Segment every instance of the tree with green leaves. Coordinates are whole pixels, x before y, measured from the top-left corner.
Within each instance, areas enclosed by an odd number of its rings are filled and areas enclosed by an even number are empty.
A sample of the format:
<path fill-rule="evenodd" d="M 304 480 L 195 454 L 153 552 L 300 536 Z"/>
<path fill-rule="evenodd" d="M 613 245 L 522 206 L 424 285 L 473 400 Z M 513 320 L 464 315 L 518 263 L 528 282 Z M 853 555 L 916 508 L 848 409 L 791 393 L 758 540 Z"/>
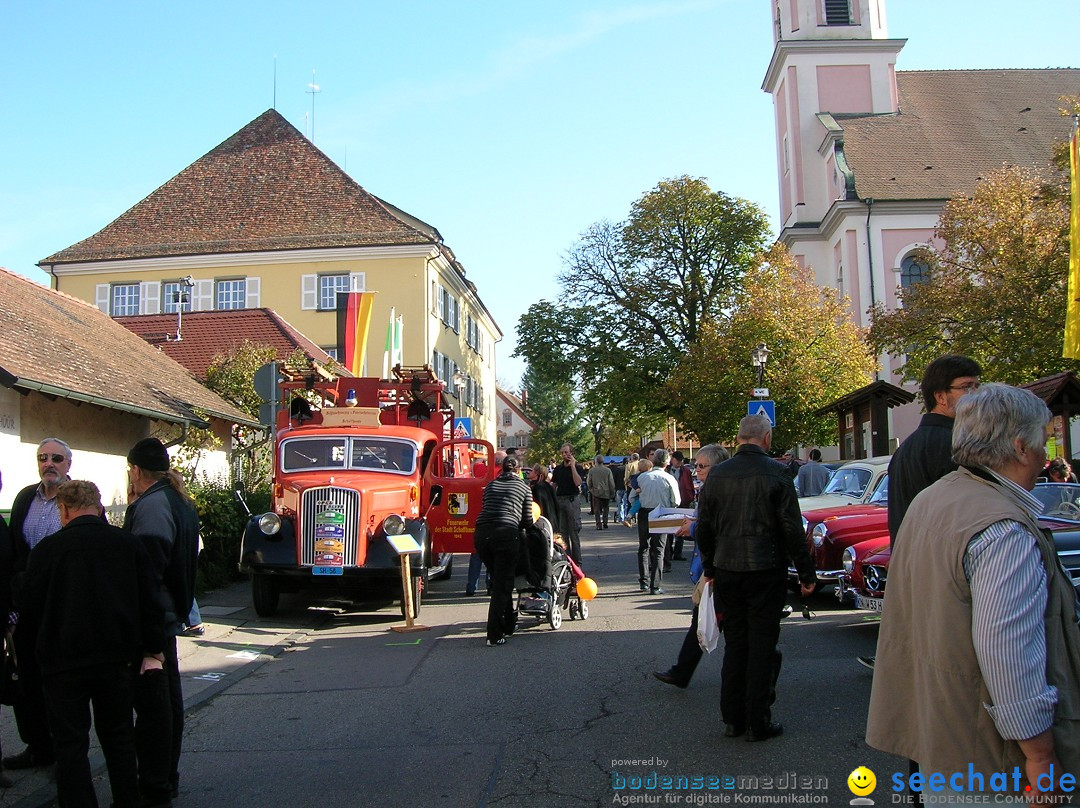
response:
<path fill-rule="evenodd" d="M 559 281 L 563 292 L 558 303 L 543 301 L 531 307 L 518 323 L 519 341 L 515 351 L 546 377 L 573 379 L 587 413 L 602 413 L 605 421 L 625 433 L 653 423 L 662 426 L 669 407 L 661 392 L 670 373 L 709 322 L 722 318 L 737 296 L 743 277 L 769 239 L 768 218 L 758 206 L 711 189 L 703 179 L 685 176 L 663 181 L 633 204 L 628 217 L 621 225 L 602 221 L 590 227 L 568 254 Z"/>
<path fill-rule="evenodd" d="M 928 278 L 901 291 L 901 307 L 889 312 L 880 304 L 873 309 L 869 338 L 875 349 L 904 357 L 902 369 L 904 380 L 918 380 L 931 360 L 947 352 L 968 355 L 980 362 L 986 379 L 1016 384 L 1025 383 L 1049 374 L 1078 368 L 1078 362 L 1061 358 L 1067 296 L 1069 195 L 1061 192 L 1060 179 L 1048 184 L 1037 172 L 1007 167 L 979 182 L 971 196 L 955 196 L 945 206 L 935 233 L 943 246 L 925 249 L 919 257 L 929 266 Z"/>
<path fill-rule="evenodd" d="M 733 442 L 757 379 L 751 361 L 751 351 L 761 341 L 770 349 L 763 381 L 777 405 L 773 443 L 778 447 L 804 443 L 831 444 L 838 438 L 835 415 L 814 415 L 815 411 L 870 382 L 877 363 L 852 317 L 848 304 L 834 289 L 817 287 L 810 271 L 799 266 L 784 246 L 776 244 L 745 273 L 741 287 L 731 302 L 730 312 L 707 323 L 668 381 L 666 397 L 675 404 L 679 420 L 703 442 Z"/>
<path fill-rule="evenodd" d="M 589 429 L 583 424 L 579 407 L 574 398 L 573 386 L 564 378 L 546 377 L 530 365 L 523 376 L 522 385 L 527 394 L 525 398 L 525 412 L 536 426 L 529 436 L 528 458 L 530 463 L 548 464 L 558 459 L 560 446 L 565 443 L 571 443 L 577 458 L 589 457 L 591 441 Z"/>

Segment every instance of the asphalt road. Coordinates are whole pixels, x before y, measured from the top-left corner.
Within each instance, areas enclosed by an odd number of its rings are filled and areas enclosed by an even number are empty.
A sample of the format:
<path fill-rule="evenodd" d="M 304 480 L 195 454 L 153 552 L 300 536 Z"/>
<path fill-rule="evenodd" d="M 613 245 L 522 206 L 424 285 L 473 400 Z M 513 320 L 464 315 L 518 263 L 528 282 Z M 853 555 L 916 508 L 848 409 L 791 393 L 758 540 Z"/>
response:
<path fill-rule="evenodd" d="M 466 556 L 458 556 L 452 579 L 432 583 L 418 621 L 429 630 L 405 635 L 388 629 L 404 624 L 396 606 L 313 607 L 300 596 L 283 596 L 281 613 L 268 621 L 253 616 L 244 584 L 212 594 L 201 604 L 210 629 L 202 640 L 182 639 L 182 668 L 189 707 L 178 808 L 233 806 L 448 806 L 603 806 L 615 804 L 704 805 L 850 804 L 847 774 L 862 764 L 877 775 L 876 804 L 889 804 L 888 780 L 905 762 L 868 748 L 862 740 L 872 674 L 854 661 L 857 654 L 873 653 L 877 631 L 876 616 L 837 607 L 829 596 L 815 596 L 813 622 L 795 616 L 785 621 L 781 641 L 785 659 L 774 714 L 786 727 L 782 737 L 760 744 L 725 738 L 718 707 L 721 650 L 705 658 L 688 690 L 659 683 L 650 672 L 671 665 L 689 623 L 690 591 L 686 562 L 677 562 L 661 596 L 639 594 L 636 579 L 636 532 L 619 526 L 603 533 L 583 528 L 584 570 L 600 584 L 587 621 L 566 619 L 559 631 L 526 619 L 505 647 L 484 646 L 485 598 L 463 596 Z M 49 804 L 52 789 L 43 772 L 22 775 L 0 804 L 26 808 Z M 19 751 L 8 713 L 0 723 L 6 751 Z M 107 778 L 99 777 L 100 803 L 109 804 Z"/>

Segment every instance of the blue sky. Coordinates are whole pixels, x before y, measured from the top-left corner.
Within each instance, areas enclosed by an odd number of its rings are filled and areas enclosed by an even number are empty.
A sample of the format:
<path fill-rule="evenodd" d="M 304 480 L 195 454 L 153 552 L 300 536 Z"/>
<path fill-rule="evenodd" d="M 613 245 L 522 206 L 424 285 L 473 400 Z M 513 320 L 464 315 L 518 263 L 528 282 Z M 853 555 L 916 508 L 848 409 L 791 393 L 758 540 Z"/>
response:
<path fill-rule="evenodd" d="M 0 266 L 46 283 L 35 262 L 95 232 L 275 103 L 278 110 L 304 133 L 311 130 L 312 95 L 306 92 L 315 70 L 314 142 L 365 188 L 440 229 L 506 336 L 498 349 L 498 379 L 514 387 L 524 366 L 512 359 L 517 318 L 535 301 L 555 298 L 563 256 L 587 226 L 602 219 L 622 220 L 632 202 L 662 179 L 684 174 L 705 177 L 714 188 L 759 203 L 776 223 L 777 199 L 772 103 L 760 87 L 772 50 L 769 0 L 548 0 L 544 3 L 430 0 L 285 3 L 277 0 L 173 3 L 0 0 L 0 110 Z M 900 56 L 899 69 L 1080 66 L 1076 53 L 1077 0 L 891 0 L 886 4 L 889 34 L 909 41 Z"/>

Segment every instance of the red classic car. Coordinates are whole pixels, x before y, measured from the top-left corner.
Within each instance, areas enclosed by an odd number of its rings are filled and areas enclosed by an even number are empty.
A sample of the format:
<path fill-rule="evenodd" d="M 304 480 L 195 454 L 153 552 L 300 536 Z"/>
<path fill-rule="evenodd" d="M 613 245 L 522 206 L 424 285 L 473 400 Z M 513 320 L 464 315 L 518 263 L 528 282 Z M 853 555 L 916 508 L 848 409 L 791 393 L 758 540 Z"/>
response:
<path fill-rule="evenodd" d="M 1059 559 L 1080 594 L 1080 484 L 1039 483 L 1032 492 L 1044 505 L 1044 510 L 1039 519 L 1041 525 L 1052 531 Z M 883 605 L 883 594 L 886 582 L 891 553 L 886 535 L 883 545 L 875 546 L 875 542 L 869 541 L 857 544 L 844 551 L 843 565 L 849 572 L 838 588 L 853 594 L 857 608 L 880 612 Z"/>
<path fill-rule="evenodd" d="M 843 600 L 853 597 L 856 608 L 877 612 L 881 612 L 883 605 L 883 593 L 891 552 L 890 537 L 886 535 L 877 539 L 870 540 L 849 547 L 844 553 L 844 567 L 848 572 L 837 588 L 837 597 Z"/>
<path fill-rule="evenodd" d="M 887 475 L 882 480 L 868 503 L 861 505 L 842 505 L 803 512 L 803 519 L 808 549 L 814 562 L 819 587 L 828 583 L 839 583 L 845 574 L 843 562 L 845 549 L 855 544 L 888 535 L 887 514 L 888 480 Z M 797 585 L 797 574 L 792 566 L 789 570 L 789 579 Z"/>

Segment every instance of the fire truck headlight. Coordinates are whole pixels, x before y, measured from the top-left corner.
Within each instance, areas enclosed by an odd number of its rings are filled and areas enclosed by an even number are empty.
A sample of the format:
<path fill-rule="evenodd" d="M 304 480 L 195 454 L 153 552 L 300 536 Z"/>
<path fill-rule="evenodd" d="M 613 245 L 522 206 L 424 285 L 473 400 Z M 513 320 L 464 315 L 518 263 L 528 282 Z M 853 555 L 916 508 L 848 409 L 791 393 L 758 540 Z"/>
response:
<path fill-rule="evenodd" d="M 258 517 L 258 524 L 260 531 L 267 535 L 274 535 L 278 533 L 281 527 L 281 519 L 276 513 L 264 513 Z"/>
<path fill-rule="evenodd" d="M 405 531 L 405 521 L 403 517 L 397 514 L 391 514 L 384 519 L 383 526 L 384 530 L 387 535 L 402 535 Z"/>

